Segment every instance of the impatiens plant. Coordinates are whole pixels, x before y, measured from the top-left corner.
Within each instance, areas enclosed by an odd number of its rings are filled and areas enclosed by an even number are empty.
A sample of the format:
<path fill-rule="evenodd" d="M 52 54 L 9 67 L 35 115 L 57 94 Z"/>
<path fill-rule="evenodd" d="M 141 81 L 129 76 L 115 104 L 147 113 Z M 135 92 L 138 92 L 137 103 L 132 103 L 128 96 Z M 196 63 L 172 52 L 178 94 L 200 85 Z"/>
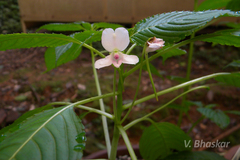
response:
<path fill-rule="evenodd" d="M 187 53 L 178 48 L 195 41 L 201 41 L 224 45 L 231 45 L 236 47 L 240 47 L 240 29 L 229 29 L 207 34 L 200 35 L 185 39 L 188 36 L 211 24 L 212 20 L 223 17 L 240 17 L 240 13 L 227 10 L 206 10 L 208 11 L 194 12 L 186 11 L 158 14 L 140 21 L 132 28 L 128 30 L 117 24 L 101 23 L 90 24 L 85 22 L 48 24 L 39 29 L 47 29 L 53 31 L 70 31 L 77 32 L 68 36 L 61 34 L 33 33 L 28 33 L 0 35 L 0 50 L 4 51 L 9 49 L 39 47 L 47 46 L 48 48 L 45 54 L 45 60 L 48 71 L 79 56 L 83 46 L 91 51 L 93 73 L 96 86 L 96 96 L 87 98 L 73 103 L 67 102 L 55 102 L 51 103 L 46 106 L 30 111 L 24 114 L 11 125 L 4 128 L 0 131 L 0 159 L 32 160 L 33 159 L 70 159 L 74 160 L 83 158 L 83 152 L 87 140 L 81 119 L 75 113 L 73 108 L 77 108 L 102 115 L 102 121 L 108 155 L 108 159 L 115 160 L 116 156 L 119 139 L 123 138 L 132 159 L 136 160 L 137 158 L 126 131 L 133 126 L 142 121 L 147 121 L 152 124 L 143 131 L 139 144 L 142 157 L 147 160 L 166 159 L 176 159 L 176 157 L 181 157 L 181 159 L 193 159 L 201 157 L 203 159 L 224 159 L 217 154 L 209 152 L 192 152 L 192 141 L 191 137 L 177 126 L 167 122 L 154 121 L 151 116 L 172 104 L 176 100 L 184 96 L 193 91 L 210 88 L 214 84 L 202 83 L 210 79 L 215 79 L 215 87 L 218 83 L 240 87 L 240 73 L 221 72 L 208 75 L 194 79 L 188 79 L 177 85 L 160 91 L 156 89 L 152 74 L 156 74 L 157 69 L 152 66 L 150 62 L 161 56 L 165 60 L 170 57 Z M 128 123 L 125 121 L 136 106 L 151 99 L 161 99 L 162 95 L 173 92 L 180 89 L 185 89 L 183 92 L 165 104 L 162 104 L 150 112 Z M 200 105 L 197 110 L 205 117 L 210 119 L 224 128 L 228 125 L 229 121 L 226 114 L 220 111 L 215 111 L 212 107 Z M 104 67 L 114 67 L 112 92 L 106 94 L 102 94 L 98 76 L 98 69 L 104 70 Z M 139 76 L 138 81 L 134 87 L 136 87 L 136 92 L 130 103 L 124 104 L 125 81 L 133 72 L 138 72 Z M 140 88 L 142 73 L 143 69 L 147 69 L 152 85 L 154 93 L 140 98 L 138 94 Z M 112 107 L 113 112 L 106 112 L 103 98 L 112 98 Z M 109 132 L 106 117 L 114 122 L 114 128 L 113 135 L 109 137 Z M 109 54 L 104 51 L 100 51 L 94 48 L 93 42 L 101 41 L 103 47 Z M 99 101 L 100 107 L 97 109 L 84 105 L 94 101 Z M 135 55 L 131 54 L 133 49 L 137 46 L 142 47 L 142 54 Z M 176 107 L 182 111 L 181 105 Z M 155 52 L 155 54 L 149 54 L 149 52 Z M 240 64 L 236 60 L 234 63 Z M 127 49 L 130 42 L 131 46 Z M 132 64 L 126 67 L 126 64 Z M 191 126 L 195 127 L 196 123 Z M 185 142 L 189 142 L 187 146 Z"/>

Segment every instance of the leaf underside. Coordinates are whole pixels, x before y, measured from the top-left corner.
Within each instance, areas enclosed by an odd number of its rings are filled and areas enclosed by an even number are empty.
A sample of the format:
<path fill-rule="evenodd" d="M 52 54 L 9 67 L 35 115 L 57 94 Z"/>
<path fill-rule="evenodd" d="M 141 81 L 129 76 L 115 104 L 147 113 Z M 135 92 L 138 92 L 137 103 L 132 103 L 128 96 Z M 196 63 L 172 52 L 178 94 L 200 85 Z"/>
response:
<path fill-rule="evenodd" d="M 132 41 L 138 44 L 139 45 L 143 46 L 148 39 L 155 36 L 155 37 L 162 38 L 166 43 L 170 43 L 171 44 L 175 42 L 177 42 L 196 31 L 200 28 L 204 26 L 213 19 L 215 18 L 229 16 L 235 17 L 239 17 L 240 13 L 238 12 L 234 12 L 227 10 L 207 10 L 209 11 L 198 12 L 182 11 L 178 11 L 160 14 L 145 19 L 137 23 L 134 28 L 133 33 L 131 37 Z"/>
<path fill-rule="evenodd" d="M 65 107 L 62 107 L 53 109 L 44 111 L 29 118 L 25 121 L 20 124 L 18 130 L 13 132 L 9 132 L 5 133 L 6 138 L 0 143 L 0 159 L 8 159 L 11 157 L 16 160 L 20 160 L 24 159 L 26 160 L 39 159 L 63 159 L 61 160 L 70 159 L 74 160 L 81 159 L 83 153 L 74 151 L 74 146 L 78 144 L 75 140 L 75 137 L 83 131 L 83 126 L 80 120 L 76 115 L 72 107 L 68 108 L 59 114 L 49 122 L 41 129 L 28 141 L 29 137 L 47 121 L 51 117 L 56 113 Z M 24 142 L 27 142 L 24 146 Z M 21 149 L 18 151 L 16 150 Z"/>
<path fill-rule="evenodd" d="M 230 119 L 223 111 L 219 110 L 214 110 L 210 108 L 198 108 L 197 110 L 203 115 L 208 118 L 215 123 L 221 128 L 222 128 L 222 129 L 227 127 L 229 125 L 230 121 Z"/>

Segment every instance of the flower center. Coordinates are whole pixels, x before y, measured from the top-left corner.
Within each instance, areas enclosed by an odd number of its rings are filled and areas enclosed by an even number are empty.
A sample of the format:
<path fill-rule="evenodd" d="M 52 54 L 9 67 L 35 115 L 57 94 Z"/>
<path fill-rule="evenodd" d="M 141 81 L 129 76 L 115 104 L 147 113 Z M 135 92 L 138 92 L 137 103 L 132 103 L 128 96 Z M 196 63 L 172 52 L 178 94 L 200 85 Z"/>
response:
<path fill-rule="evenodd" d="M 115 54 L 114 57 L 115 60 L 118 60 L 119 59 L 119 55 L 117 54 Z"/>

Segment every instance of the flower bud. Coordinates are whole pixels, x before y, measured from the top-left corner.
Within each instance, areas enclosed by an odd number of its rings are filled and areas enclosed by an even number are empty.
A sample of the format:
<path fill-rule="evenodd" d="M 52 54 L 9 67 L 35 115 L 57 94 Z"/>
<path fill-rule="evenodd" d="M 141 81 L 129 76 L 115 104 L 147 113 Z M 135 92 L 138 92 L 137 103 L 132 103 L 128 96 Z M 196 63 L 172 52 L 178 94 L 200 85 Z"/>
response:
<path fill-rule="evenodd" d="M 159 38 L 154 37 L 152 38 L 147 41 L 147 45 L 146 52 L 152 52 L 157 50 L 163 47 L 165 42 L 166 41 L 162 41 L 164 40 Z"/>

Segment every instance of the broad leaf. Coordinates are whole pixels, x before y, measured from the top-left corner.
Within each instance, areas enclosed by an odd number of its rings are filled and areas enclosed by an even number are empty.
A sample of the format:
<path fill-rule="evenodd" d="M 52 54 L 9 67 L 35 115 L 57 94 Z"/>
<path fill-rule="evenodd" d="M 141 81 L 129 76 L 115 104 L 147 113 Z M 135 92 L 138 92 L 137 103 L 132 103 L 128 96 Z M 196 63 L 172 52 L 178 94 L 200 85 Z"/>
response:
<path fill-rule="evenodd" d="M 191 150 L 192 146 L 191 142 L 191 138 L 187 135 L 178 127 L 172 124 L 167 122 L 162 122 L 164 123 L 155 123 L 149 127 L 145 129 L 139 143 L 140 151 L 141 154 L 144 159 L 150 160 L 154 160 L 158 159 L 163 158 L 174 152 L 178 151 Z"/>
<path fill-rule="evenodd" d="M 178 152 L 180 153 L 173 154 L 165 158 L 164 160 L 225 160 L 225 158 L 213 152 L 203 151 L 198 151 L 192 152 L 188 151 L 184 151 L 182 152 Z"/>
<path fill-rule="evenodd" d="M 83 126 L 80 120 L 76 115 L 71 106 L 62 107 L 45 111 L 30 117 L 25 121 L 21 122 L 19 125 L 19 129 L 13 132 L 6 132 L 5 134 L 6 138 L 0 143 L 0 154 L 2 159 L 14 159 L 18 160 L 23 159 L 27 160 L 38 159 L 81 159 L 83 153 L 74 151 L 74 147 L 79 144 L 75 139 L 76 136 L 83 132 Z"/>
<path fill-rule="evenodd" d="M 85 32 L 76 33 L 74 34 L 74 38 L 75 38 L 80 41 L 84 42 L 88 44 L 94 42 L 100 41 L 101 39 L 102 32 L 100 31 L 83 31 Z"/>
<path fill-rule="evenodd" d="M 186 51 L 184 50 L 182 50 L 178 48 L 174 49 L 173 49 L 166 53 L 160 55 L 163 57 L 163 61 L 162 61 L 164 65 L 164 63 L 168 58 L 175 56 L 177 56 L 181 55 L 186 54 Z"/>
<path fill-rule="evenodd" d="M 131 37 L 132 41 L 133 41 L 139 45 L 143 46 L 148 39 L 155 36 L 156 37 L 161 38 L 167 43 L 172 43 L 177 42 L 189 35 L 191 35 L 193 32 L 198 30 L 199 28 L 204 26 L 214 18 L 232 16 L 239 17 L 240 13 L 227 10 L 207 10 L 209 11 L 199 12 L 192 12 L 188 11 L 174 12 L 165 13 L 147 18 L 137 23 L 134 28 L 133 33 Z"/>
<path fill-rule="evenodd" d="M 220 82 L 225 83 L 229 85 L 235 86 L 236 87 L 240 87 L 240 80 L 239 82 L 240 77 L 240 73 L 231 73 L 233 74 L 229 74 L 216 77 L 215 80 L 219 81 Z"/>
<path fill-rule="evenodd" d="M 204 1 L 198 6 L 197 10 L 201 11 L 205 10 L 218 9 L 226 7 L 226 5 L 232 0 L 206 0 Z"/>
<path fill-rule="evenodd" d="M 222 128 L 226 128 L 229 124 L 230 123 L 230 119 L 223 111 L 219 110 L 214 110 L 210 108 L 197 108 L 198 111 L 203 115 L 208 118 L 213 122 L 217 124 L 218 126 Z"/>
<path fill-rule="evenodd" d="M 179 104 L 174 104 L 174 103 L 169 105 L 166 107 L 179 110 L 184 112 L 187 113 L 189 109 L 189 106 L 184 106 L 186 105 L 183 106 Z"/>
<path fill-rule="evenodd" d="M 81 44 L 78 40 L 71 37 L 60 34 L 41 34 L 43 33 L 29 34 L 22 33 L 20 34 L 16 34 L 0 35 L 0 50 L 3 51 L 10 49 L 24 48 L 39 47 L 54 47 L 64 45 L 71 42 Z"/>
<path fill-rule="evenodd" d="M 49 71 L 59 66 L 75 59 L 80 55 L 81 51 L 81 46 L 76 44 L 72 44 L 74 45 L 68 50 L 64 53 L 62 53 L 60 57 L 57 59 L 56 56 L 55 48 L 51 48 L 53 47 L 47 49 L 45 53 L 45 62 L 47 69 L 47 71 Z M 57 60 L 57 62 L 55 61 Z"/>
<path fill-rule="evenodd" d="M 233 11 L 240 11 L 240 1 L 238 0 L 232 0 L 227 4 L 226 9 L 229 9 Z"/>
<path fill-rule="evenodd" d="M 115 29 L 121 27 L 122 27 L 122 25 L 110 23 L 102 22 L 98 22 L 100 23 L 94 23 L 93 26 L 95 30 L 102 28 L 104 29 L 105 28 L 110 28 Z"/>
<path fill-rule="evenodd" d="M 15 119 L 14 123 L 0 130 L 0 136 L 3 135 L 5 134 L 3 133 L 10 131 L 8 132 L 12 132 L 19 129 L 19 127 L 20 123 L 24 121 L 28 118 L 34 115 L 35 114 L 39 113 L 45 110 L 52 109 L 53 107 L 49 105 L 48 105 L 38 108 L 35 109 L 27 112 L 25 113 L 20 117 L 16 120 Z M 0 142 L 5 138 L 7 137 L 3 136 L 0 138 Z"/>
<path fill-rule="evenodd" d="M 54 48 L 48 48 L 45 53 L 45 62 L 47 67 L 47 71 L 48 71 L 55 68 L 59 66 L 75 59 L 79 56 L 81 52 L 81 48 L 83 43 L 79 44 L 73 43 L 68 43 L 68 44 Z M 93 31 L 85 31 L 83 32 L 82 32 L 71 35 L 69 36 L 76 38 L 76 39 L 85 43 L 91 43 L 97 41 L 99 41 L 101 38 L 101 32 Z"/>
<path fill-rule="evenodd" d="M 84 30 L 84 29 L 80 24 L 76 23 L 50 23 L 52 24 L 47 24 L 40 27 L 36 32 L 37 32 L 42 29 L 45 29 L 51 31 L 77 31 Z"/>
<path fill-rule="evenodd" d="M 212 34 L 210 34 L 208 35 L 213 35 L 213 37 L 204 39 L 201 41 L 212 42 L 214 44 L 228 45 L 238 47 L 240 47 L 240 30 L 238 29 L 227 29 L 229 30 L 218 31 Z"/>
<path fill-rule="evenodd" d="M 229 23 L 224 23 L 226 26 L 237 29 L 240 29 L 240 23 L 228 22 Z"/>
<path fill-rule="evenodd" d="M 225 67 L 226 68 L 227 67 L 231 67 L 229 66 L 234 67 L 240 67 L 240 60 L 236 60 L 232 62 Z"/>

